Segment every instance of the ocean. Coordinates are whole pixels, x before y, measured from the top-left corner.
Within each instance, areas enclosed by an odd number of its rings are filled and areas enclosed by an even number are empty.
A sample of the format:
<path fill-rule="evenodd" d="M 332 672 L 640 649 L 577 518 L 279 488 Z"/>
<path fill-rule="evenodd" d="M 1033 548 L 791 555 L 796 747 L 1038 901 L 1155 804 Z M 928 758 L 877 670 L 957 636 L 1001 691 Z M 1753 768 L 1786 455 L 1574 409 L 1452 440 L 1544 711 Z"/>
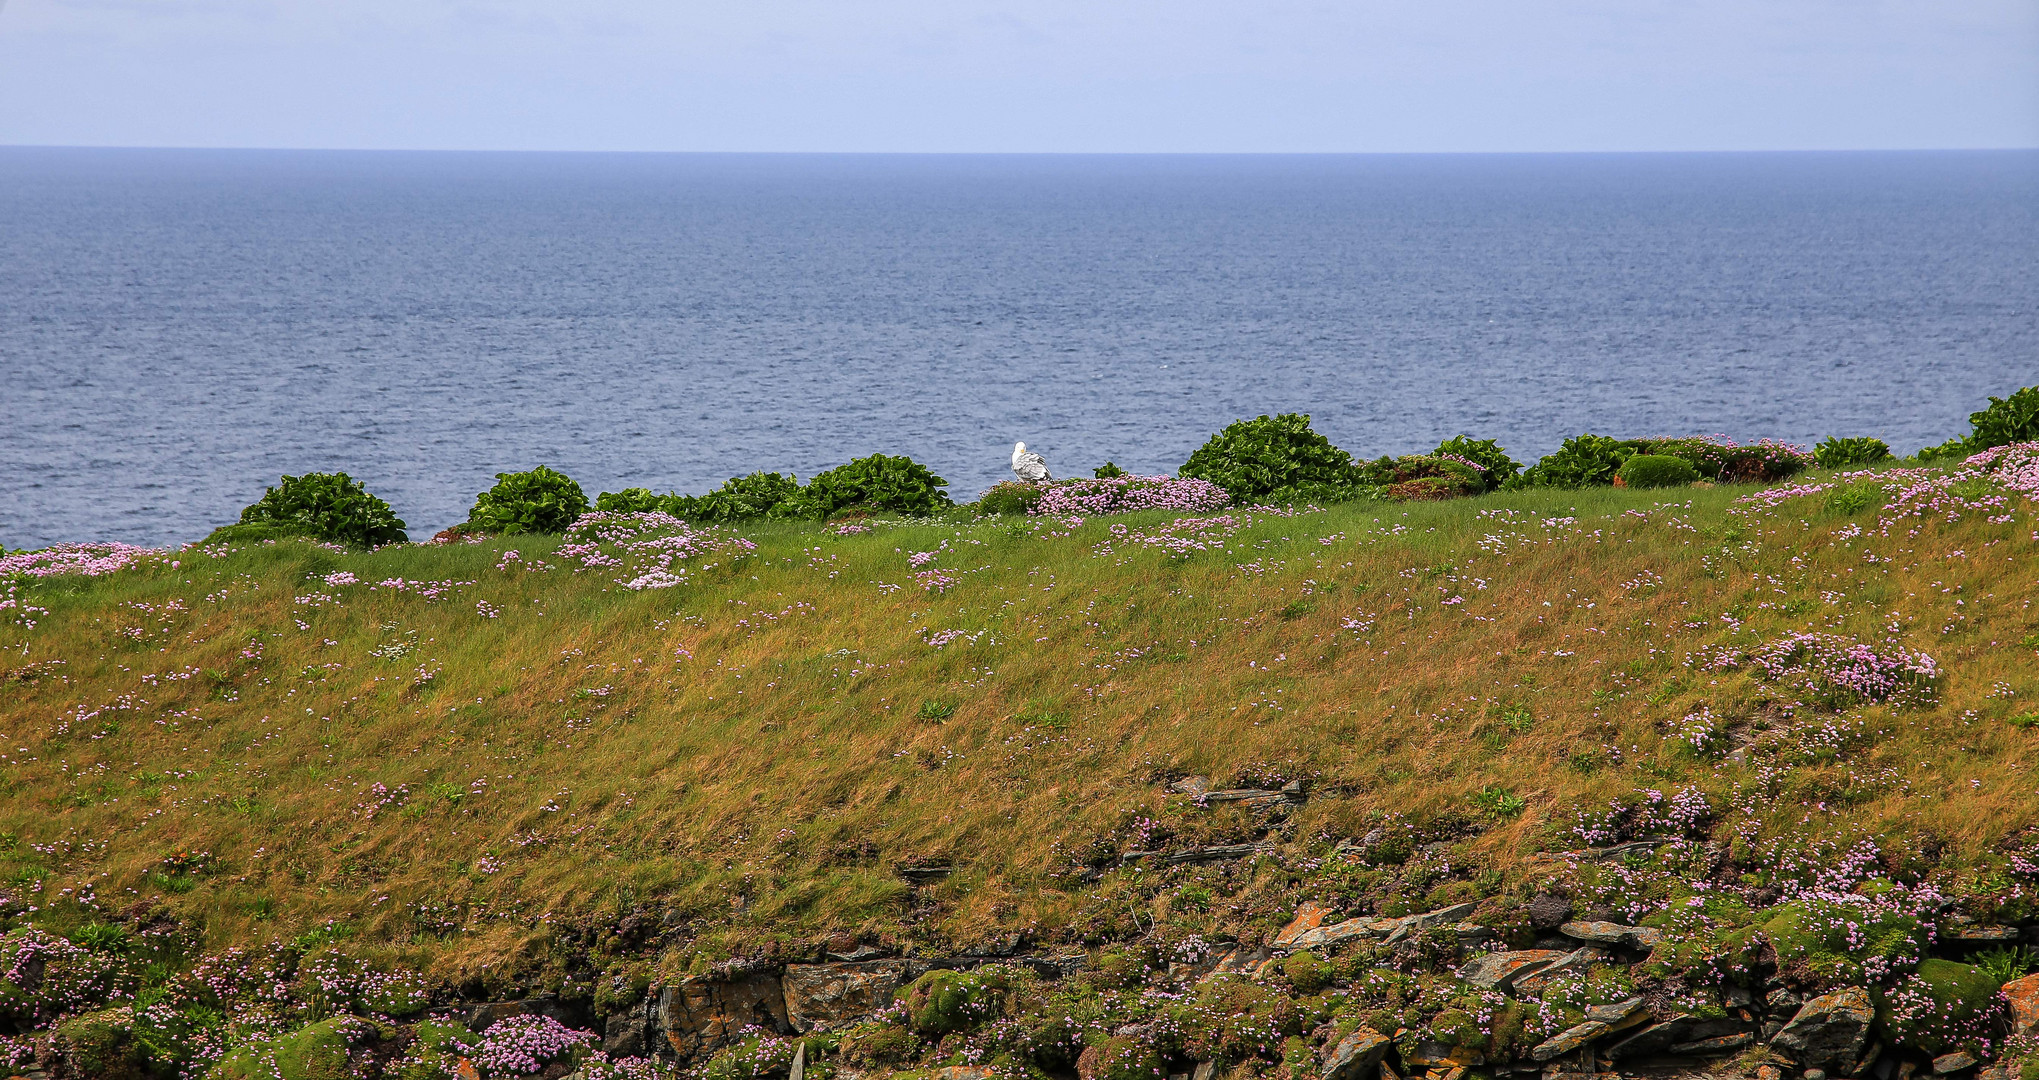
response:
<path fill-rule="evenodd" d="M 107 539 L 156 545 L 199 539 L 288 472 L 347 470 L 392 503 L 417 540 L 459 519 L 496 472 L 549 463 L 596 492 L 634 486 L 695 493 L 757 468 L 809 475 L 873 451 L 913 456 L 946 477 L 960 502 L 1006 476 L 1012 442 L 1023 439 L 1064 476 L 1110 461 L 1135 472 L 1167 472 L 1231 419 L 1294 410 L 1355 455 L 1420 452 L 1459 432 L 1497 439 L 1527 463 L 1573 434 L 1725 434 L 1738 439 L 1878 435 L 1903 453 L 1966 431 L 1968 412 L 2039 377 L 2039 152 L 1378 156 L 859 156 L 385 153 L 0 148 L 0 545 Z"/>

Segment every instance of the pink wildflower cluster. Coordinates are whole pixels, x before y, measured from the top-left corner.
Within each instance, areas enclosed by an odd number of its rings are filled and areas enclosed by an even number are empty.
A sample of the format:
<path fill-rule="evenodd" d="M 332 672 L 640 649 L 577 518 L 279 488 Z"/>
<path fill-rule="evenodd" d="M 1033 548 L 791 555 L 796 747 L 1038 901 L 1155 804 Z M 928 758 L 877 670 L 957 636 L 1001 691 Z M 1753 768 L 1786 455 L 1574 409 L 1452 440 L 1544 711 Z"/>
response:
<path fill-rule="evenodd" d="M 556 1059 L 574 1049 L 594 1042 L 596 1037 L 592 1032 L 571 1029 L 548 1016 L 512 1016 L 498 1021 L 483 1031 L 482 1045 L 475 1059 L 477 1065 L 488 1077 L 525 1076 L 539 1072 Z"/>
<path fill-rule="evenodd" d="M 1580 843 L 1601 846 L 1642 838 L 1698 838 L 1704 836 L 1714 817 L 1714 811 L 1704 793 L 1695 787 L 1686 787 L 1671 795 L 1656 789 L 1640 789 L 1611 801 L 1603 809 L 1579 809 L 1571 831 Z"/>
<path fill-rule="evenodd" d="M 1076 479 L 1051 483 L 1029 512 L 1038 516 L 1068 516 L 1121 514 L 1144 510 L 1167 510 L 1192 513 L 1220 510 L 1231 502 L 1230 495 L 1221 487 L 1206 480 L 1157 476 L 1125 476 L 1105 479 Z"/>
<path fill-rule="evenodd" d="M 1262 516 L 1291 516 L 1300 511 L 1257 506 L 1245 511 L 1208 517 L 1191 517 L 1179 518 L 1165 524 L 1145 529 L 1132 529 L 1122 524 L 1112 524 L 1108 539 L 1097 547 L 1097 554 L 1104 555 L 1125 547 L 1144 547 L 1158 549 L 1176 558 L 1186 558 L 1199 551 L 1223 550 L 1226 540 Z"/>
<path fill-rule="evenodd" d="M 37 551 L 0 555 L 0 578 L 19 577 L 43 578 L 67 575 L 102 576 L 116 572 L 147 558 L 164 556 L 164 551 L 113 542 L 60 544 Z"/>
<path fill-rule="evenodd" d="M 615 581 L 630 590 L 670 588 L 683 582 L 687 569 L 674 567 L 676 563 L 721 551 L 745 553 L 755 550 L 755 543 L 708 528 L 696 528 L 681 519 L 662 512 L 597 512 L 583 515 L 568 528 L 559 556 L 579 563 L 581 569 L 626 567 L 636 575 Z"/>
<path fill-rule="evenodd" d="M 1975 471 L 1988 475 L 1999 484 L 2030 499 L 2039 500 L 2039 442 L 2024 442 L 1993 448 L 1974 455 L 1964 461 L 1962 469 Z"/>
<path fill-rule="evenodd" d="M 602 1051 L 595 1051 L 582 1063 L 579 1074 L 587 1080 L 681 1080 L 683 1074 L 677 1066 L 655 1058 L 637 1057 L 612 1058 Z"/>
<path fill-rule="evenodd" d="M 926 593 L 938 595 L 955 585 L 958 580 L 955 572 L 945 569 L 937 568 L 918 572 L 913 576 Z"/>
<path fill-rule="evenodd" d="M 1703 670 L 1726 671 L 1753 664 L 1762 680 L 1793 683 L 1822 703 L 1837 708 L 1865 700 L 1910 704 L 1931 700 L 1942 674 L 1934 658 L 1926 653 L 1894 647 L 1885 652 L 1842 635 L 1796 631 L 1749 651 L 1724 648 L 1705 651 L 1693 658 L 1693 665 Z"/>

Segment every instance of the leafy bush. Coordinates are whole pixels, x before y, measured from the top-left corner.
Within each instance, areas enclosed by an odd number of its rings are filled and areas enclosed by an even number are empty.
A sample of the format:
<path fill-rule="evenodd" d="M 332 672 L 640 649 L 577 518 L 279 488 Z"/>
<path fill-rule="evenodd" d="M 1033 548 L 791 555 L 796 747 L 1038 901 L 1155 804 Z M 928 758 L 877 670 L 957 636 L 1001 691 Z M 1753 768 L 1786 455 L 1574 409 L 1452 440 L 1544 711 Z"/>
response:
<path fill-rule="evenodd" d="M 277 486 L 268 488 L 262 498 L 242 511 L 238 525 L 214 533 L 213 541 L 267 539 L 293 535 L 369 548 L 406 541 L 405 524 L 385 501 L 367 492 L 361 483 L 342 472 L 283 476 Z"/>
<path fill-rule="evenodd" d="M 714 491 L 690 501 L 693 505 L 675 512 L 675 516 L 706 522 L 732 522 L 759 518 L 797 516 L 803 491 L 795 478 L 774 472 L 759 472 L 731 478 Z"/>
<path fill-rule="evenodd" d="M 1475 440 L 1463 434 L 1442 442 L 1430 456 L 1461 460 L 1475 467 L 1483 480 L 1483 490 L 1489 491 L 1496 490 L 1519 475 L 1522 466 L 1508 455 L 1495 440 Z"/>
<path fill-rule="evenodd" d="M 1128 475 L 1125 471 L 1108 460 L 1105 464 L 1093 470 L 1093 479 L 1114 479 Z"/>
<path fill-rule="evenodd" d="M 1004 481 L 983 493 L 972 507 L 978 513 L 988 515 L 1019 515 L 1029 513 L 1047 491 L 1046 486 L 1015 481 Z"/>
<path fill-rule="evenodd" d="M 1699 479 L 1698 470 L 1684 458 L 1665 455 L 1639 454 L 1629 458 L 1617 472 L 1617 476 L 1626 487 L 1647 489 L 1687 485 Z"/>
<path fill-rule="evenodd" d="M 674 493 L 656 494 L 646 488 L 639 487 L 625 489 L 619 492 L 603 492 L 595 499 L 594 510 L 607 513 L 633 513 L 662 512 L 683 518 L 682 508 L 691 508 L 692 498 Z"/>
<path fill-rule="evenodd" d="M 1875 464 L 1892 458 L 1892 453 L 1888 445 L 1879 439 L 1871 437 L 1855 437 L 1851 438 L 1829 437 L 1813 447 L 1814 463 L 1823 468 L 1839 468 Z"/>
<path fill-rule="evenodd" d="M 852 508 L 926 516 L 953 505 L 944 490 L 948 482 L 908 457 L 877 454 L 855 460 L 815 476 L 801 493 L 798 503 L 787 509 L 801 516 L 827 518 Z"/>
<path fill-rule="evenodd" d="M 1545 456 L 1507 485 L 1512 488 L 1546 487 L 1563 488 L 1578 488 L 1596 485 L 1610 485 L 1621 466 L 1639 451 L 1639 444 L 1591 434 L 1583 434 L 1565 440 L 1559 450 Z"/>
<path fill-rule="evenodd" d="M 2039 385 L 2021 389 L 2002 399 L 1991 396 L 1988 407 L 1971 415 L 1972 434 L 1963 441 L 1965 450 L 1972 454 L 2003 445 L 2039 440 Z"/>
<path fill-rule="evenodd" d="M 1207 480 L 1219 486 L 1240 503 L 1333 497 L 1356 492 L 1364 485 L 1349 455 L 1312 430 L 1306 414 L 1282 414 L 1234 422 L 1194 452 L 1178 472 L 1184 477 Z"/>
<path fill-rule="evenodd" d="M 579 484 L 565 475 L 542 465 L 527 472 L 497 474 L 498 484 L 479 495 L 469 515 L 468 526 L 478 531 L 500 534 L 529 533 L 561 533 L 591 507 Z"/>

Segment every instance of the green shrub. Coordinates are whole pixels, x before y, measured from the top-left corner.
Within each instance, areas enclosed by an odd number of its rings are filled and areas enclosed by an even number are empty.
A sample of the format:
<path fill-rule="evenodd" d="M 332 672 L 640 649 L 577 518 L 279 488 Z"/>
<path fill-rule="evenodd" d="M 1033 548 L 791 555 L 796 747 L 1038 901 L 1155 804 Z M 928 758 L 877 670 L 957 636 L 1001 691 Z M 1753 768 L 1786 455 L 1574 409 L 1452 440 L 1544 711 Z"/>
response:
<path fill-rule="evenodd" d="M 1857 437 L 1851 438 L 1829 437 L 1816 445 L 1813 451 L 1814 463 L 1823 468 L 1841 468 L 1875 464 L 1893 458 L 1891 450 L 1882 440 L 1871 437 Z"/>
<path fill-rule="evenodd" d="M 1179 471 L 1180 476 L 1210 481 L 1225 489 L 1238 503 L 1336 497 L 1359 490 L 1365 485 L 1349 455 L 1312 430 L 1306 414 L 1282 414 L 1234 422 L 1197 449 Z"/>
<path fill-rule="evenodd" d="M 851 508 L 926 516 L 953 505 L 944 489 L 948 482 L 908 457 L 877 454 L 855 460 L 815 476 L 803 491 L 796 507 L 798 516 L 828 518 Z"/>
<path fill-rule="evenodd" d="M 712 493 L 690 500 L 693 505 L 679 510 L 676 515 L 696 521 L 724 523 L 764 518 L 799 516 L 802 490 L 795 478 L 777 473 L 761 471 L 729 479 Z"/>
<path fill-rule="evenodd" d="M 580 485 L 565 475 L 543 465 L 526 472 L 497 474 L 497 484 L 477 497 L 467 523 L 473 530 L 495 534 L 536 533 L 561 533 L 579 517 L 589 511 L 590 506 Z"/>
<path fill-rule="evenodd" d="M 1644 489 L 1683 486 L 1695 482 L 1700 478 L 1697 469 L 1684 458 L 1664 455 L 1638 454 L 1626 460 L 1616 474 L 1626 487 Z"/>
<path fill-rule="evenodd" d="M 1475 440 L 1463 434 L 1444 441 L 1433 451 L 1431 456 L 1451 456 L 1468 460 L 1485 470 L 1480 474 L 1484 491 L 1497 490 L 1519 475 L 1522 466 L 1508 455 L 1495 440 Z"/>
<path fill-rule="evenodd" d="M 1988 407 L 1970 415 L 1972 433 L 1963 441 L 1967 453 L 1976 453 L 1998 446 L 2030 441 L 2039 441 L 2039 385 L 2021 389 L 2002 399 L 1991 396 Z"/>
<path fill-rule="evenodd" d="M 987 515 L 1023 515 L 1031 511 L 1047 491 L 1047 486 L 1013 481 L 1003 481 L 983 493 L 972 507 L 977 513 Z"/>
<path fill-rule="evenodd" d="M 1517 488 L 1542 487 L 1563 488 L 1579 488 L 1597 485 L 1610 485 L 1621 466 L 1639 451 L 1639 444 L 1591 434 L 1583 434 L 1565 440 L 1559 450 L 1542 458 L 1507 486 Z"/>
<path fill-rule="evenodd" d="M 1632 440 L 1625 444 L 1634 447 L 1637 453 L 1678 457 L 1692 464 L 1701 478 L 1735 483 L 1773 483 L 1802 471 L 1814 462 L 1812 456 L 1800 447 L 1767 438 L 1745 446 L 1723 437 L 1684 437 L 1666 439 Z"/>
<path fill-rule="evenodd" d="M 635 513 L 662 512 L 684 517 L 684 511 L 692 508 L 693 499 L 674 493 L 656 494 L 646 488 L 639 487 L 625 489 L 619 492 L 606 492 L 599 494 L 594 504 L 594 510 L 606 513 Z"/>
<path fill-rule="evenodd" d="M 297 536 L 367 548 L 406 541 L 405 526 L 385 501 L 367 492 L 361 483 L 342 473 L 313 473 L 300 476 L 284 475 L 278 485 L 267 489 L 261 499 L 243 510 L 238 525 L 217 531 L 209 539 L 213 542 L 241 542 Z"/>
<path fill-rule="evenodd" d="M 1108 461 L 1103 465 L 1093 469 L 1093 477 L 1097 479 L 1113 479 L 1122 477 L 1127 475 L 1126 471 L 1117 466 L 1112 461 Z"/>

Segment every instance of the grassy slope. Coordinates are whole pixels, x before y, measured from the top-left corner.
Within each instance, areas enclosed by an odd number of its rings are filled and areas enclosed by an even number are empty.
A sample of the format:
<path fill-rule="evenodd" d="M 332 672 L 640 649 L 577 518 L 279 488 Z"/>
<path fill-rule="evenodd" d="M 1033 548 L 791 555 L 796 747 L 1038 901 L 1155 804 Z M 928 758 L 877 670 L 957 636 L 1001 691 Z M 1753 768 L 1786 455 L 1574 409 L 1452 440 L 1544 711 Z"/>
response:
<path fill-rule="evenodd" d="M 536 537 L 348 556 L 295 543 L 32 587 L 23 598 L 48 610 L 32 628 L 0 625 L 0 716 L 5 878 L 61 919 L 81 889 L 116 910 L 145 897 L 203 921 L 212 947 L 298 935 L 337 919 L 356 941 L 458 977 L 493 972 L 501 990 L 544 956 L 549 924 L 649 905 L 691 916 L 691 934 L 667 965 L 798 948 L 844 931 L 932 948 L 977 948 L 1021 927 L 1044 939 L 1111 936 L 1158 918 L 1186 933 L 1269 924 L 1301 894 L 1301 872 L 1210 868 L 1164 878 L 1215 882 L 1217 902 L 1158 889 L 1164 875 L 1113 874 L 1093 885 L 1065 872 L 1083 856 L 1163 842 L 1178 848 L 1250 837 L 1246 810 L 1200 811 L 1162 785 L 1187 772 L 1243 783 L 1313 776 L 1317 793 L 1278 835 L 1290 868 L 1388 815 L 1470 824 L 1464 860 L 1430 896 L 1381 897 L 1384 907 L 1509 889 L 1584 807 L 1636 790 L 1698 785 L 1751 842 L 1875 839 L 1889 857 L 1925 851 L 1952 891 L 1989 892 L 2005 838 L 2039 825 L 2039 730 L 2007 723 L 2039 698 L 2034 526 L 2027 504 L 2010 523 L 1902 521 L 1880 537 L 1876 510 L 1840 515 L 1810 496 L 1770 512 L 1732 506 L 1747 489 L 1715 488 L 1662 497 L 1613 490 L 1502 495 L 1441 504 L 1365 504 L 1256 520 L 1224 545 L 1180 560 L 1107 542 L 1111 521 L 903 525 L 845 538 L 794 525 L 747 530 L 759 547 L 670 590 L 627 592 L 602 570 L 571 571 Z M 1683 661 L 1701 646 L 1826 630 L 1929 651 L 1947 671 L 1937 708 L 1765 711 L 1791 695 L 1739 673 L 1696 675 Z M 1706 759 L 1665 736 L 1700 706 L 1737 723 L 1774 719 L 1776 741 L 1748 763 Z M 439 598 L 308 580 L 334 572 L 458 583 Z M 907 553 L 935 549 L 960 581 L 941 596 L 917 586 Z M 215 868 L 186 880 L 161 861 L 180 847 L 211 852 Z M 949 881 L 915 891 L 895 868 L 940 862 L 959 867 Z M 982 636 L 931 648 L 925 634 L 955 628 Z M 498 568 L 509 548 L 554 569 Z"/>

